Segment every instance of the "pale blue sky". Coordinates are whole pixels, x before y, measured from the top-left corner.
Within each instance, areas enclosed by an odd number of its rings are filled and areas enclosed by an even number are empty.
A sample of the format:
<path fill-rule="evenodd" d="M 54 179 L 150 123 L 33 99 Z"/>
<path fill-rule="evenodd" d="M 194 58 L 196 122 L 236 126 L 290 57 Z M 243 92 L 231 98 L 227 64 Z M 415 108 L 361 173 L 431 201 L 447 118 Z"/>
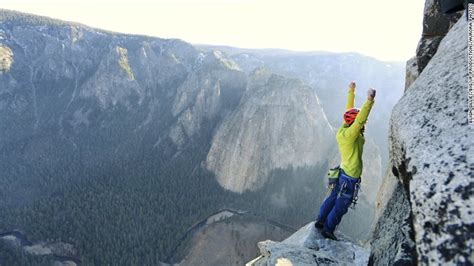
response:
<path fill-rule="evenodd" d="M 150 35 L 166 38 L 179 38 L 192 43 L 226 45 L 249 48 L 278 48 L 303 51 L 357 52 L 384 60 L 405 61 L 414 55 L 417 43 L 420 37 L 422 28 L 423 0 L 340 0 L 179 0 L 114 0 L 0 0 L 0 7 L 77 22 L 100 28 L 119 32 Z"/>

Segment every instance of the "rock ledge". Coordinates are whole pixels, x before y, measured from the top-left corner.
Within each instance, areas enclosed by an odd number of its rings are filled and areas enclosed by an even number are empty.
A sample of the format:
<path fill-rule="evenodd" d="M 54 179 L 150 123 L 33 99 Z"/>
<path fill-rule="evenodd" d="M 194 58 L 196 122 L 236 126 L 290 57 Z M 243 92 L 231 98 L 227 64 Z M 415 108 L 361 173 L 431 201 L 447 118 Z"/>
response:
<path fill-rule="evenodd" d="M 269 240 L 257 243 L 261 254 L 262 255 L 246 264 L 248 266 L 271 265 L 367 265 L 369 260 L 370 250 L 350 242 L 345 236 L 338 235 L 340 241 L 335 241 L 324 239 L 320 233 L 315 228 L 313 222 L 303 227 L 288 238 L 281 242 L 276 242 Z"/>

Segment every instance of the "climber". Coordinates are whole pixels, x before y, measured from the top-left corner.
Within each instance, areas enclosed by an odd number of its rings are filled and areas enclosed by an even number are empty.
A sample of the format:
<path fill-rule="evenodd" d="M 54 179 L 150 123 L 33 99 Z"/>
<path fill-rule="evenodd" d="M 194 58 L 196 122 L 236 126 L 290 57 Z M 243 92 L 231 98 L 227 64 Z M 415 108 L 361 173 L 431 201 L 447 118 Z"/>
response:
<path fill-rule="evenodd" d="M 355 91 L 356 85 L 354 81 L 349 84 L 349 89 L 347 98 L 346 111 L 343 116 L 344 122 L 335 135 L 341 157 L 341 162 L 340 167 L 336 167 L 337 171 L 334 178 L 330 178 L 330 193 L 321 206 L 318 216 L 315 223 L 315 227 L 321 230 L 321 234 L 326 238 L 337 240 L 334 234 L 334 230 L 341 220 L 343 215 L 346 213 L 350 205 L 356 197 L 360 184 L 362 169 L 362 156 L 364 141 L 365 143 L 364 134 L 365 126 L 368 116 L 373 105 L 376 92 L 374 89 L 369 89 L 367 93 L 367 99 L 360 110 L 354 107 Z"/>

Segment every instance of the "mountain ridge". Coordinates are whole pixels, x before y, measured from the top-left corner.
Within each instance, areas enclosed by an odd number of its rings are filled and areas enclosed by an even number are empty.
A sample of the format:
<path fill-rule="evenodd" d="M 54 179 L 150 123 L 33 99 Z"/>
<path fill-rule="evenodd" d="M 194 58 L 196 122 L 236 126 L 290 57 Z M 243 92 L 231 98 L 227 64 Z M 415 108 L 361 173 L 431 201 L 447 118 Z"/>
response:
<path fill-rule="evenodd" d="M 72 21 L 60 19 L 53 18 L 48 16 L 34 14 L 10 9 L 0 8 L 0 21 L 5 22 L 20 22 L 26 24 L 24 25 L 36 26 L 40 25 L 45 26 L 74 26 L 84 28 L 93 31 L 106 34 L 110 34 L 120 36 L 120 35 L 136 37 L 141 37 L 149 39 L 161 39 L 165 40 L 166 39 L 155 36 L 141 34 L 125 33 L 109 30 L 102 29 L 98 27 L 94 27 L 83 23 Z M 174 40 L 178 41 L 185 42 L 185 41 L 178 38 L 169 38 L 168 40 Z"/>
<path fill-rule="evenodd" d="M 261 54 L 267 56 L 285 56 L 291 54 L 305 56 L 331 55 L 335 55 L 358 56 L 363 57 L 391 64 L 405 64 L 405 62 L 403 61 L 382 60 L 372 56 L 363 54 L 356 52 L 335 52 L 320 50 L 313 50 L 301 51 L 282 48 L 247 48 L 237 47 L 230 45 L 223 45 L 201 44 L 193 44 L 195 46 L 206 50 L 211 49 L 215 49 L 220 50 L 226 53 L 230 56 L 238 54 L 243 54 L 247 53 L 254 54 Z"/>

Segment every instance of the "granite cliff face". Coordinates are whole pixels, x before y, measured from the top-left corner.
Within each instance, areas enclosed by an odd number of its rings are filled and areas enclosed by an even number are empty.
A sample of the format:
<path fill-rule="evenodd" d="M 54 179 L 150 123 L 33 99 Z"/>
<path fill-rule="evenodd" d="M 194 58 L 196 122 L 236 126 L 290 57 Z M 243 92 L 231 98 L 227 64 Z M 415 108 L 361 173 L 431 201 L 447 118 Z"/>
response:
<path fill-rule="evenodd" d="M 461 12 L 456 13 L 449 15 L 442 13 L 440 4 L 441 0 L 426 0 L 424 10 L 423 24 L 422 37 L 419 42 L 416 52 L 416 62 L 418 73 L 421 73 L 432 58 L 436 52 L 441 41 L 451 28 L 461 16 Z"/>
<path fill-rule="evenodd" d="M 218 121 L 227 115 L 227 113 L 235 109 L 246 87 L 247 78 L 245 74 L 241 72 L 238 66 L 230 60 L 225 58 L 219 51 L 213 51 L 208 54 L 200 53 L 199 56 L 202 66 L 198 71 L 192 73 L 177 89 L 177 95 L 173 102 L 172 114 L 179 119 L 176 124 L 172 126 L 169 135 L 175 144 L 181 149 L 186 142 L 186 139 L 201 131 L 204 122 L 214 120 Z"/>
<path fill-rule="evenodd" d="M 474 223 L 473 206 L 473 177 L 474 163 L 472 155 L 473 140 L 471 136 L 473 128 L 467 119 L 467 77 L 467 21 L 464 15 L 452 28 L 440 44 L 436 53 L 394 108 L 392 113 L 390 139 L 391 170 L 387 175 L 379 197 L 381 206 L 380 217 L 374 230 L 371 262 L 375 265 L 390 263 L 450 264 L 467 265 L 473 262 L 473 227 Z"/>
<path fill-rule="evenodd" d="M 439 46 L 441 41 L 446 35 L 451 28 L 461 16 L 462 12 L 459 12 L 448 15 L 443 13 L 440 0 L 427 0 L 424 7 L 423 22 L 422 36 L 419 41 L 416 51 L 416 56 L 407 61 L 406 69 L 405 90 L 410 87 L 410 86 L 423 70 L 435 54 Z"/>
<path fill-rule="evenodd" d="M 258 69 L 251 74 L 248 88 L 242 99 L 238 108 L 221 124 L 214 137 L 206 162 L 207 168 L 215 173 L 220 184 L 227 189 L 237 192 L 242 192 L 246 190 L 257 190 L 264 185 L 271 170 L 278 168 L 284 169 L 289 167 L 320 166 L 327 162 L 328 154 L 334 153 L 333 148 L 335 144 L 331 128 L 320 105 L 316 94 L 299 80 L 286 78 L 271 73 L 263 69 Z"/>

